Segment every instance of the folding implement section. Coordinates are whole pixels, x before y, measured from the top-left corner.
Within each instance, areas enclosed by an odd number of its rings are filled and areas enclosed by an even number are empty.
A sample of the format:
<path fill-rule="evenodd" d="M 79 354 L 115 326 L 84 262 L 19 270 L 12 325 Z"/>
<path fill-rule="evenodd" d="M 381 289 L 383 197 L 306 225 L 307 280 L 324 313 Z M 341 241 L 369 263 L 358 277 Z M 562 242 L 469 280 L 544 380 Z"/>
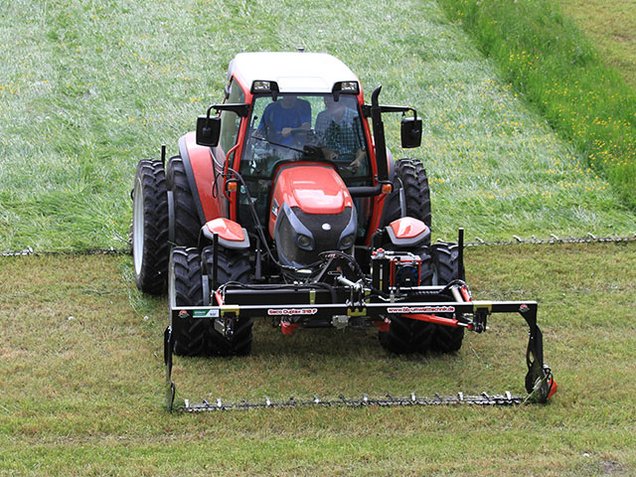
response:
<path fill-rule="evenodd" d="M 417 286 L 400 289 L 399 297 L 390 293 L 379 296 L 376 289 L 341 277 L 338 286 L 322 286 L 318 283 L 280 286 L 228 284 L 212 294 L 214 303 L 204 307 L 171 307 L 171 325 L 166 329 L 164 342 L 168 409 L 175 409 L 175 386 L 172 380 L 174 336 L 179 335 L 180 327 L 191 327 L 193 320 L 208 320 L 218 333 L 231 337 L 237 318 L 265 318 L 276 321 L 284 333 L 299 327 L 342 327 L 361 322 L 375 326 L 380 330 L 393 317 L 398 316 L 402 319 L 416 320 L 481 333 L 486 331 L 488 320 L 492 314 L 507 313 L 519 313 L 527 323 L 529 336 L 526 355 L 528 370 L 525 379 L 526 396 L 522 397 L 507 394 L 499 396 L 482 395 L 423 398 L 415 396 L 398 398 L 390 396 L 380 399 L 364 396 L 359 399 L 347 399 L 341 396 L 337 400 L 325 401 L 315 396 L 310 400 L 274 402 L 268 399 L 260 403 L 225 404 L 221 401 L 192 404 L 186 399 L 183 410 L 188 411 L 243 409 L 266 407 L 288 407 L 302 405 L 335 406 L 397 405 L 472 404 L 501 405 L 519 404 L 524 402 L 545 403 L 557 390 L 549 367 L 544 363 L 542 334 L 537 324 L 537 303 L 532 301 L 512 301 L 508 302 L 470 301 L 470 294 L 463 280 L 457 280 L 445 286 Z M 458 301 L 447 301 L 450 293 Z"/>

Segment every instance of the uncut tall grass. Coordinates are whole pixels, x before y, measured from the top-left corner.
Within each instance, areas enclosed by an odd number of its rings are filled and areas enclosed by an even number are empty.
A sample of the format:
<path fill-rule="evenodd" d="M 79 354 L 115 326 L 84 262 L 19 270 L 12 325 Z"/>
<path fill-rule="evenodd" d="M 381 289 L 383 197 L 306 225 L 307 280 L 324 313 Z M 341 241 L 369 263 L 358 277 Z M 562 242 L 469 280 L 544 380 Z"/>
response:
<path fill-rule="evenodd" d="M 636 211 L 636 91 L 625 82 L 618 72 L 607 66 L 584 34 L 576 28 L 571 20 L 561 14 L 558 4 L 547 0 L 510 1 L 506 0 L 439 0 L 440 4 L 452 19 L 460 22 L 472 36 L 483 52 L 497 63 L 505 80 L 510 82 L 546 118 L 548 122 L 562 137 L 571 142 L 592 168 L 606 177 L 628 207 Z"/>
<path fill-rule="evenodd" d="M 591 172 L 571 144 L 558 138 L 539 115 L 528 109 L 459 27 L 450 24 L 435 1 L 390 1 L 381 8 L 362 2 L 327 0 L 323 2 L 192 2 L 181 0 L 168 3 L 87 1 L 2 1 L 0 65 L 0 251 L 31 247 L 37 250 L 80 250 L 98 247 L 124 247 L 131 218 L 130 191 L 136 163 L 143 158 L 158 158 L 161 143 L 168 145 L 168 154 L 175 154 L 178 137 L 194 128 L 195 118 L 213 102 L 221 101 L 227 64 L 238 51 L 293 50 L 300 45 L 309 51 L 326 51 L 342 59 L 358 74 L 367 94 L 379 84 L 383 84 L 382 103 L 413 105 L 426 123 L 422 149 L 403 151 L 398 148 L 399 116 L 384 119 L 395 158 L 408 155 L 424 161 L 432 185 L 434 238 L 453 239 L 459 226 L 465 226 L 468 238 L 496 239 L 535 235 L 631 234 L 636 228 L 636 220 L 604 179 Z"/>

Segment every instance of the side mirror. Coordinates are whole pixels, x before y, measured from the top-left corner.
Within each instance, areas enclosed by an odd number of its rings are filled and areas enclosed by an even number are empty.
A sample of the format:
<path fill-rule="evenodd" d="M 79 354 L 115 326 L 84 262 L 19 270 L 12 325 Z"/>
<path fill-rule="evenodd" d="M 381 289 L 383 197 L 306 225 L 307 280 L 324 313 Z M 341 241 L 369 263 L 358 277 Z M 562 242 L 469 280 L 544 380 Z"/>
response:
<path fill-rule="evenodd" d="M 221 120 L 220 117 L 199 116 L 197 120 L 196 137 L 196 143 L 200 145 L 212 147 L 216 147 L 219 141 Z"/>
<path fill-rule="evenodd" d="M 401 122 L 401 144 L 402 148 L 413 148 L 421 146 L 422 126 L 422 120 L 418 118 L 403 118 Z"/>

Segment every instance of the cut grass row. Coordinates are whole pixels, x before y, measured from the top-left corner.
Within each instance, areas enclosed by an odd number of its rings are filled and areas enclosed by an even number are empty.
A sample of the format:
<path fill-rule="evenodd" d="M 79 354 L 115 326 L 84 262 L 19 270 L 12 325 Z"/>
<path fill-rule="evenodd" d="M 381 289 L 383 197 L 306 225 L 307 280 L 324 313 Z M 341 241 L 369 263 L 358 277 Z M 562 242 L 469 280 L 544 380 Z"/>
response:
<path fill-rule="evenodd" d="M 605 62 L 616 69 L 627 83 L 636 89 L 636 4 L 631 0 L 615 0 L 609 5 L 605 0 L 558 0 L 559 4 L 566 15 L 573 19 L 586 36 L 590 37 Z"/>
<path fill-rule="evenodd" d="M 162 332 L 166 323 L 165 300 L 140 296 L 130 278 L 132 265 L 128 257 L 80 256 L 0 259 L 0 314 L 3 318 L 3 339 L 0 343 L 0 374 L 3 380 L 0 398 L 0 475 L 234 475 L 500 475 L 593 476 L 609 471 L 630 476 L 636 469 L 636 375 L 632 364 L 636 358 L 636 332 L 632 324 L 635 243 L 471 248 L 467 249 L 467 273 L 477 299 L 539 299 L 546 358 L 554 370 L 561 389 L 550 405 L 509 408 L 304 409 L 199 415 L 167 414 L 163 408 Z M 351 396 L 419 393 L 522 392 L 526 331 L 521 319 L 514 315 L 492 318 L 488 334 L 468 336 L 458 356 L 397 358 L 383 353 L 374 332 L 302 332 L 287 338 L 262 321 L 256 328 L 254 352 L 250 357 L 229 360 L 176 358 L 175 376 L 181 397 L 214 399 L 311 397 L 314 393 L 335 397 L 341 392 Z"/>
<path fill-rule="evenodd" d="M 459 21 L 475 40 L 480 49 L 497 64 L 504 77 L 547 119 L 549 123 L 562 137 L 571 142 L 592 168 L 606 177 L 632 210 L 636 210 L 636 107 L 636 91 L 624 81 L 618 72 L 607 65 L 587 36 L 577 29 L 571 19 L 563 16 L 557 4 L 548 0 L 532 0 L 520 2 L 511 2 L 507 0 L 439 0 L 452 20 Z M 636 14 L 636 9 L 626 7 L 632 14 Z"/>
<path fill-rule="evenodd" d="M 458 27 L 450 25 L 435 1 L 390 1 L 381 9 L 360 2 L 327 0 L 319 4 L 285 1 L 274 7 L 266 2 L 204 2 L 174 1 L 170 5 L 129 2 L 116 6 L 104 0 L 82 2 L 26 0 L 6 4 L 0 23 L 0 119 L 0 251 L 31 247 L 37 250 L 82 250 L 97 247 L 124 247 L 131 216 L 129 193 L 137 160 L 149 157 L 158 158 L 160 144 L 167 143 L 169 154 L 176 153 L 176 142 L 211 102 L 221 101 L 227 63 L 240 50 L 289 50 L 301 45 L 310 51 L 328 51 L 345 61 L 360 77 L 366 92 L 382 83 L 384 103 L 414 105 L 425 122 L 423 147 L 408 153 L 424 162 L 431 178 L 436 237 L 452 238 L 458 225 L 466 227 L 469 238 L 508 239 L 513 235 L 564 236 L 630 234 L 636 230 L 636 220 L 603 179 L 590 172 L 568 143 L 556 137 L 541 117 L 528 110 Z M 386 118 L 396 158 L 405 154 L 396 147 L 398 118 Z"/>

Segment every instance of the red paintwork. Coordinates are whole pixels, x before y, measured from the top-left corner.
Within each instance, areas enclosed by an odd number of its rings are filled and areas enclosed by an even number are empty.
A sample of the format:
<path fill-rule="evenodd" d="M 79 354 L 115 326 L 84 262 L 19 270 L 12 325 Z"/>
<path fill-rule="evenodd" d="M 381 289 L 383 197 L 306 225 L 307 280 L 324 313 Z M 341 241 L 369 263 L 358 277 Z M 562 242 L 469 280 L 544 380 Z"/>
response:
<path fill-rule="evenodd" d="M 289 336 L 293 335 L 296 330 L 300 327 L 300 324 L 296 323 L 282 322 L 281 325 L 281 331 L 283 335 Z"/>
<path fill-rule="evenodd" d="M 380 226 L 384 206 L 387 195 L 382 193 L 372 198 L 372 207 L 369 219 L 369 225 L 367 235 L 365 238 L 365 243 L 369 246 L 375 233 Z M 377 157 L 375 153 L 375 147 L 371 137 L 368 122 L 365 120 L 363 124 L 368 143 L 373 145 L 368 152 L 370 157 L 374 181 L 373 185 L 378 185 L 377 176 L 378 172 L 377 167 Z M 387 170 L 391 172 L 391 163 L 394 161 L 392 155 L 387 147 Z"/>
<path fill-rule="evenodd" d="M 225 215 L 224 210 L 223 195 L 218 193 L 216 197 L 213 196 L 214 173 L 212 165 L 213 161 L 210 152 L 210 148 L 206 146 L 200 146 L 196 144 L 194 132 L 189 132 L 183 137 L 194 175 L 194 178 L 205 217 L 206 222 Z M 220 180 L 218 186 L 222 186 Z"/>
<path fill-rule="evenodd" d="M 388 333 L 390 330 L 390 321 L 386 319 L 385 319 L 381 321 L 377 320 L 373 321 L 372 323 L 378 331 L 378 332 L 383 333 Z"/>
<path fill-rule="evenodd" d="M 460 289 L 460 292 L 464 301 L 469 302 L 473 301 L 472 300 L 470 293 L 468 289 L 464 284 Z"/>
<path fill-rule="evenodd" d="M 380 225 L 382 213 L 386 196 L 385 194 L 380 194 L 370 199 L 371 209 L 369 213 L 369 224 L 367 234 L 365 238 L 365 244 L 370 246 L 373 237 Z M 378 168 L 377 167 L 377 160 L 375 152 L 375 146 L 367 118 L 363 117 L 361 122 L 366 141 L 369 146 L 367 153 L 370 159 L 372 176 L 374 177 L 373 186 L 377 185 Z M 358 98 L 358 102 L 361 108 L 364 104 L 364 99 L 361 85 L 361 89 Z"/>
<path fill-rule="evenodd" d="M 277 176 L 275 198 L 282 194 L 280 203 L 286 202 L 290 207 L 298 207 L 304 212 L 310 214 L 341 214 L 345 208 L 353 205 L 351 197 L 343 180 L 332 167 L 317 165 L 300 165 L 292 167 L 283 168 Z"/>
<path fill-rule="evenodd" d="M 407 315 L 401 315 L 407 318 L 439 325 L 457 328 L 459 327 L 458 320 L 452 318 L 448 318 L 440 317 L 436 315 L 424 314 L 411 314 Z"/>
<path fill-rule="evenodd" d="M 546 399 L 548 400 L 557 392 L 558 388 L 557 382 L 552 378 L 549 381 L 549 389 L 548 394 Z"/>
<path fill-rule="evenodd" d="M 231 162 L 232 168 L 237 171 L 240 170 L 240 163 L 243 152 L 243 146 L 246 141 L 247 132 L 249 123 L 250 114 L 247 118 L 242 118 L 240 123 L 236 146 L 230 151 L 225 158 L 225 173 Z M 229 202 L 229 211 L 228 216 L 233 220 L 238 220 L 238 193 L 233 193 L 228 196 Z M 244 98 L 244 102 L 251 105 L 253 102 L 253 96 L 250 91 L 251 85 L 245 85 L 237 75 L 231 77 L 239 86 L 243 92 Z M 225 185 L 223 182 L 223 190 L 225 190 Z"/>
<path fill-rule="evenodd" d="M 391 222 L 390 227 L 392 228 L 393 232 L 398 239 L 409 239 L 414 238 L 425 232 L 429 228 L 421 221 L 411 217 L 404 217 Z"/>
<path fill-rule="evenodd" d="M 206 227 L 211 233 L 219 235 L 223 239 L 229 241 L 243 242 L 246 237 L 243 228 L 237 223 L 231 220 L 224 218 L 218 218 L 206 223 Z"/>
<path fill-rule="evenodd" d="M 217 306 L 223 306 L 224 304 L 224 297 L 222 293 L 218 290 L 217 289 L 214 293 L 214 295 L 216 302 Z"/>
<path fill-rule="evenodd" d="M 285 203 L 291 207 L 298 207 L 306 214 L 340 214 L 348 207 L 353 207 L 353 201 L 347 187 L 342 179 L 333 167 L 326 165 L 300 162 L 295 164 L 281 167 L 275 177 L 274 181 L 275 187 L 272 197 L 272 205 L 276 202 L 280 208 Z M 270 236 L 273 236 L 276 217 L 272 213 L 269 223 Z"/>

